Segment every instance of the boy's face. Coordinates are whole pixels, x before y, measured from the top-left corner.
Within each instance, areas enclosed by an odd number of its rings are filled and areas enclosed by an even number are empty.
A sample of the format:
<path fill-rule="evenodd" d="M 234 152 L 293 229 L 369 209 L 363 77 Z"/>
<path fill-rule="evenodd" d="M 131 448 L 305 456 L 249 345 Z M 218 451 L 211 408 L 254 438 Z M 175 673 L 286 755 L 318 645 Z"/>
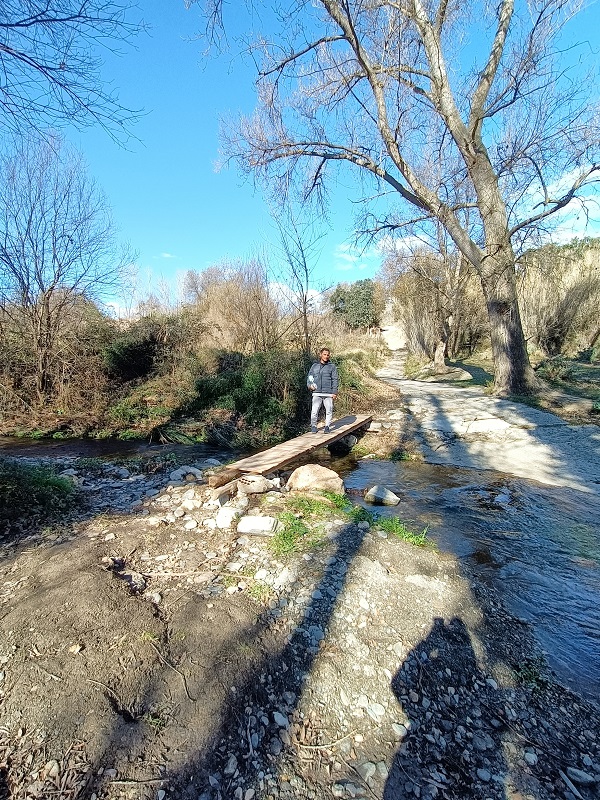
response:
<path fill-rule="evenodd" d="M 330 351 L 326 349 L 325 349 L 321 351 L 320 355 L 320 359 L 321 363 L 326 363 L 329 361 L 330 355 Z"/>

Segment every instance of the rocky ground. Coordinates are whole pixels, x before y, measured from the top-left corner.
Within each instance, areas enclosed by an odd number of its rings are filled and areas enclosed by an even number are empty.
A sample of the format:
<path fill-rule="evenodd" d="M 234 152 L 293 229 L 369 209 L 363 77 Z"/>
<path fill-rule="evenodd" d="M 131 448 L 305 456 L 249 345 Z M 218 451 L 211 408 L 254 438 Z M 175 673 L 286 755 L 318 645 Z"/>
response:
<path fill-rule="evenodd" d="M 206 460 L 178 470 L 166 464 L 145 470 L 77 461 L 63 463 L 84 500 L 82 508 L 60 527 L 17 527 L 5 532 L 0 557 L 0 798 L 186 799 L 192 800 L 292 798 L 503 798 L 535 800 L 600 797 L 600 710 L 552 681 L 527 625 L 506 613 L 499 597 L 469 574 L 463 562 L 428 547 L 413 547 L 356 513 L 338 507 L 334 498 L 287 491 L 287 472 L 256 494 L 230 496 L 208 488 L 207 479 L 219 466 Z M 379 420 L 381 433 L 368 434 L 360 445 L 376 452 L 386 434 L 401 437 L 393 410 Z M 286 520 L 295 537 L 282 535 L 280 519 Z"/>

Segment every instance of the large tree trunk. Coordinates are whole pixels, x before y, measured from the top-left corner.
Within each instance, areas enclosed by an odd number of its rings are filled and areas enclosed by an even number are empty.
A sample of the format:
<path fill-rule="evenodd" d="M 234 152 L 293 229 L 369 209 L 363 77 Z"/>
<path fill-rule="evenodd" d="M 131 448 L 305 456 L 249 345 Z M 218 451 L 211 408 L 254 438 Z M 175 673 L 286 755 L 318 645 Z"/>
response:
<path fill-rule="evenodd" d="M 495 393 L 502 396 L 513 395 L 529 395 L 536 392 L 536 380 L 528 356 L 517 299 L 515 267 L 515 255 L 510 239 L 507 210 L 499 189 L 498 181 L 479 135 L 475 135 L 477 146 L 471 167 L 471 174 L 477 195 L 485 236 L 485 246 L 480 263 L 476 268 L 479 274 L 488 312 L 495 377 L 494 385 Z"/>
<path fill-rule="evenodd" d="M 535 375 L 529 361 L 517 300 L 514 270 L 513 266 L 507 266 L 498 276 L 496 272 L 491 275 L 481 275 L 481 281 L 489 318 L 492 350 L 495 370 L 495 393 L 502 396 L 513 395 L 528 395 L 534 393 L 536 388 Z"/>

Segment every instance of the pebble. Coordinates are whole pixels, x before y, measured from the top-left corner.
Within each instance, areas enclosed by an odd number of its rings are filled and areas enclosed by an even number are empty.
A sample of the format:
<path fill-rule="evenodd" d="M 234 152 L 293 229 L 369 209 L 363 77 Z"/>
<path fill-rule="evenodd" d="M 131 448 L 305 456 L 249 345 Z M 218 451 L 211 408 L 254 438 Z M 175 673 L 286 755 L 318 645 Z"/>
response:
<path fill-rule="evenodd" d="M 278 737 L 273 737 L 270 742 L 269 749 L 272 755 L 276 756 L 280 755 L 283 749 L 283 745 L 281 739 Z"/>
<path fill-rule="evenodd" d="M 116 490 L 115 471 L 97 494 L 118 492 L 129 504 L 144 494 L 153 501 L 144 503 L 147 523 L 151 528 L 180 520 L 179 524 L 153 532 L 149 539 L 160 543 L 140 560 L 154 562 L 157 552 L 170 552 L 163 569 L 191 573 L 188 588 L 218 607 L 217 595 L 241 593 L 259 581 L 270 586 L 267 623 L 294 644 L 279 663 L 282 672 L 272 676 L 268 666 L 259 677 L 264 705 L 248 707 L 238 740 L 223 740 L 206 791 L 192 796 L 210 798 L 218 792 L 242 800 L 264 797 L 315 800 L 318 796 L 295 772 L 284 750 L 296 741 L 297 729 L 317 709 L 317 728 L 339 740 L 339 761 L 331 761 L 334 798 L 367 797 L 368 788 L 352 783 L 342 761 L 347 758 L 370 789 L 381 795 L 389 773 L 385 758 L 404 758 L 409 771 L 398 786 L 399 796 L 433 798 L 442 796 L 436 787 L 457 779 L 444 753 L 455 747 L 466 779 L 483 781 L 482 800 L 499 788 L 502 754 L 510 757 L 516 786 L 519 771 L 533 781 L 525 767 L 539 765 L 537 753 L 506 740 L 501 749 L 487 731 L 489 726 L 503 729 L 503 715 L 542 746 L 547 729 L 536 724 L 536 712 L 526 706 L 524 691 L 503 686 L 474 667 L 464 674 L 460 660 L 449 660 L 442 644 L 425 625 L 408 629 L 386 615 L 386 576 L 395 574 L 384 553 L 394 546 L 394 536 L 386 543 L 367 533 L 369 522 L 351 527 L 365 531 L 363 550 L 355 556 L 343 539 L 344 521 L 329 521 L 328 526 L 338 537 L 336 544 L 277 560 L 254 532 L 213 536 L 201 530 L 230 527 L 243 510 L 253 531 L 263 518 L 258 508 L 244 511 L 245 502 L 230 501 L 186 518 L 187 511 L 200 508 L 209 495 L 208 488 L 171 487 L 166 493 L 160 481 L 143 478 L 134 496 L 132 482 Z M 570 763 L 580 764 L 589 771 L 563 767 L 573 785 L 592 786 L 598 779 L 592 756 L 596 756 L 596 732 L 586 731 L 574 735 L 582 752 L 570 754 Z M 442 573 L 423 571 L 428 585 L 416 584 L 415 605 L 429 585 L 442 585 Z M 224 570 L 234 574 L 242 570 L 251 577 L 227 587 L 231 580 L 218 581 Z M 183 541 L 182 530 L 193 530 L 200 524 L 197 555 L 186 551 L 195 549 L 196 542 Z M 145 592 L 143 598 L 157 603 L 162 601 L 160 592 Z M 115 532 L 97 531 L 108 542 L 116 539 Z M 327 635 L 335 649 L 318 648 Z M 159 788 L 156 800 L 165 800 L 166 792 Z M 218 552 L 200 552 L 203 547 L 218 547 Z M 522 797 L 507 786 L 507 797 Z M 255 788 L 242 778 L 251 773 Z M 123 556 L 115 546 L 104 550 Z M 161 549 L 170 535 L 173 546 Z M 412 721 L 403 720 L 402 706 Z M 428 775 L 435 784 L 421 780 Z M 203 557 L 215 563 L 202 564 Z M 275 520 L 279 507 L 271 511 Z M 284 692 L 286 685 L 297 690 Z"/>
<path fill-rule="evenodd" d="M 273 719 L 276 725 L 281 728 L 286 728 L 289 726 L 289 722 L 288 718 L 281 713 L 276 710 L 273 714 Z"/>
<path fill-rule="evenodd" d="M 375 775 L 377 771 L 377 767 L 373 762 L 367 761 L 357 767 L 357 770 L 361 776 L 364 781 L 367 781 Z"/>
<path fill-rule="evenodd" d="M 590 786 L 596 783 L 596 778 L 588 773 L 573 767 L 569 767 L 565 770 L 568 776 L 575 784 L 582 786 Z"/>
<path fill-rule="evenodd" d="M 236 772 L 237 768 L 237 759 L 235 755 L 231 754 L 224 769 L 224 774 L 227 776 L 232 776 Z"/>

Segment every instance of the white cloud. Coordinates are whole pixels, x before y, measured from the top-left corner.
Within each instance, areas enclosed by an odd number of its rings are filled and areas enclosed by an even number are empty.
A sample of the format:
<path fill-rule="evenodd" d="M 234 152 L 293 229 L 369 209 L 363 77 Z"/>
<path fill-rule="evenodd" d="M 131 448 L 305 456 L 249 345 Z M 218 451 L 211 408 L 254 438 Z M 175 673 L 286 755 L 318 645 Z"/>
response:
<path fill-rule="evenodd" d="M 361 272 L 368 271 L 373 274 L 378 270 L 381 265 L 382 257 L 381 253 L 377 247 L 373 247 L 362 249 L 348 243 L 341 243 L 335 247 L 333 254 L 334 269 L 345 272 L 356 270 Z"/>
<path fill-rule="evenodd" d="M 166 252 L 162 252 L 159 257 L 163 259 L 175 259 L 178 257 L 173 254 Z"/>
<path fill-rule="evenodd" d="M 268 284 L 269 292 L 275 302 L 284 307 L 293 306 L 297 303 L 296 296 L 292 288 L 287 284 L 273 281 Z M 311 288 L 308 292 L 308 298 L 315 308 L 319 306 L 320 298 L 322 293 Z"/>

